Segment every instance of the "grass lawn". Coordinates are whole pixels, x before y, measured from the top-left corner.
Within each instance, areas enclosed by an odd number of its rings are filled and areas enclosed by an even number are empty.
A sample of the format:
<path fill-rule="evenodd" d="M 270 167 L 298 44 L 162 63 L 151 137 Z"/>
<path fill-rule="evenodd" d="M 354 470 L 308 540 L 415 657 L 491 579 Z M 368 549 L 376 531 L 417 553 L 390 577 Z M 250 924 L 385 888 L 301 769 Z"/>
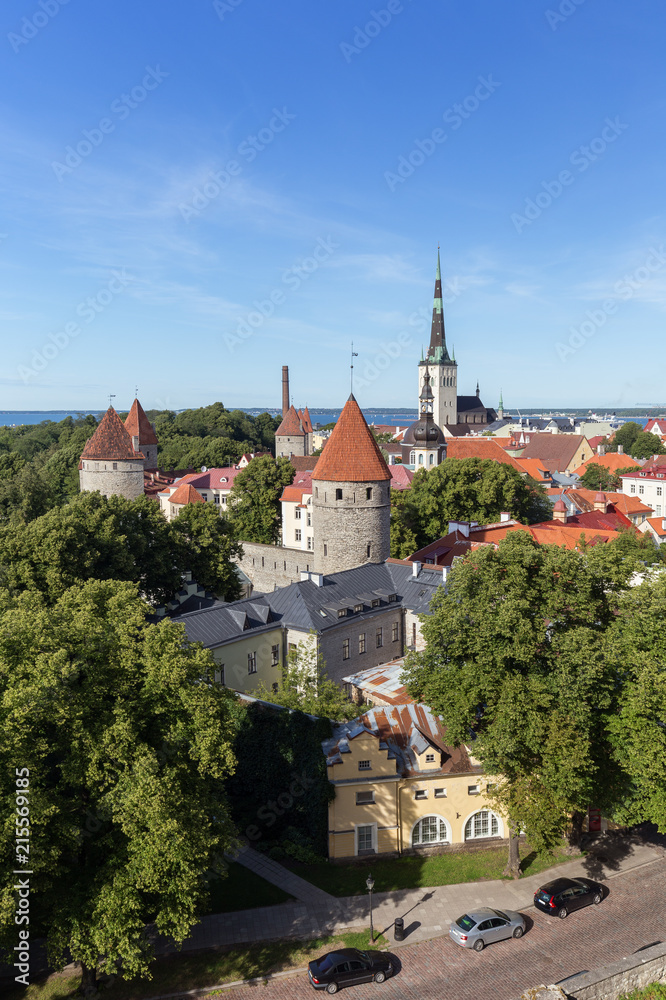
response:
<path fill-rule="evenodd" d="M 420 857 L 404 857 L 389 859 L 374 859 L 363 864 L 330 864 L 325 862 L 309 865 L 290 863 L 290 867 L 303 878 L 336 897 L 366 894 L 365 882 L 368 872 L 372 873 L 376 892 L 429 887 L 501 878 L 507 859 L 507 847 L 470 852 L 456 852 Z M 555 855 L 535 853 L 525 846 L 521 861 L 523 875 L 533 875 L 580 856 L 564 854 L 564 847 Z"/>
<path fill-rule="evenodd" d="M 257 977 L 270 973 L 305 967 L 310 960 L 337 947 L 354 947 L 365 949 L 369 947 L 369 930 L 304 941 L 285 941 L 236 947 L 225 950 L 213 950 L 187 955 L 178 955 L 156 960 L 151 967 L 152 979 L 127 982 L 118 979 L 110 986 L 103 989 L 104 1000 L 144 1000 L 151 997 Z M 67 1000 L 75 994 L 80 982 L 80 974 L 55 974 L 29 986 L 5 994 L 7 1000 Z M 388 943 L 385 938 L 379 938 L 373 947 L 384 949 Z"/>
<path fill-rule="evenodd" d="M 623 994 L 620 1000 L 666 1000 L 666 984 L 659 984 L 655 983 L 644 988 L 634 991 L 629 994 Z"/>
<path fill-rule="evenodd" d="M 291 900 L 293 897 L 236 862 L 229 862 L 227 877 L 213 880 L 210 885 L 210 900 L 209 913 L 222 913 L 273 905 Z"/>

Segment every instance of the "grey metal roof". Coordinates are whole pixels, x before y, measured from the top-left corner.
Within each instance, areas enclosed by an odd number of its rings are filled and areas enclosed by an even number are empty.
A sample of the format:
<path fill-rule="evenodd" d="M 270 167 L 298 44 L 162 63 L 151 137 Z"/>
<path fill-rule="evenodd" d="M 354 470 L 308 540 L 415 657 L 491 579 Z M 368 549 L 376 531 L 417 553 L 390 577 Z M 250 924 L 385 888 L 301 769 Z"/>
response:
<path fill-rule="evenodd" d="M 248 631 L 266 631 L 277 627 L 265 597 L 251 597 L 228 604 L 215 606 L 179 616 L 179 622 L 184 625 L 188 639 L 192 642 L 200 642 L 208 648 L 213 648 L 238 637 Z"/>

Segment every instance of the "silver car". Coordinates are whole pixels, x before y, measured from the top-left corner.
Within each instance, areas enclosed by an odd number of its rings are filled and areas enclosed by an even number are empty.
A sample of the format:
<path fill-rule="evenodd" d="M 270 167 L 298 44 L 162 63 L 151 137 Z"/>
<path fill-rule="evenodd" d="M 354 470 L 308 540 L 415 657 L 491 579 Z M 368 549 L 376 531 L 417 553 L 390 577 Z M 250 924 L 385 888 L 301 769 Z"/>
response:
<path fill-rule="evenodd" d="M 450 927 L 449 934 L 452 940 L 463 947 L 472 948 L 480 953 L 487 944 L 513 937 L 521 938 L 525 930 L 525 920 L 521 913 L 509 910 L 500 910 L 487 907 L 480 907 L 462 915 Z"/>

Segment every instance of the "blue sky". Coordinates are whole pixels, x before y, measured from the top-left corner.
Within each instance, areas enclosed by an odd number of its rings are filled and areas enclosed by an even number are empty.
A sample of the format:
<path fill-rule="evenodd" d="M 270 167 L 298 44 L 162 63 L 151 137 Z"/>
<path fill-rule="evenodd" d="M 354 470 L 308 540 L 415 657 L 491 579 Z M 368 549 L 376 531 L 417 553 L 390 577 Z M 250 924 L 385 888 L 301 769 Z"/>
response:
<path fill-rule="evenodd" d="M 187 0 L 87 0 L 6 0 L 0 13 L 2 148 L 0 235 L 1 409 L 102 408 L 114 392 L 118 408 L 128 407 L 136 385 L 145 408 L 199 406 L 221 399 L 227 406 L 280 406 L 281 365 L 289 364 L 295 404 L 339 406 L 348 394 L 350 341 L 357 351 L 355 392 L 362 406 L 415 406 L 420 346 L 428 341 L 437 243 L 441 243 L 447 341 L 456 348 L 460 393 L 473 393 L 478 378 L 485 404 L 496 405 L 501 387 L 506 406 L 627 406 L 664 403 L 666 296 L 664 10 L 659 0 L 512 0 L 379 0 L 374 4 L 348 0 Z"/>

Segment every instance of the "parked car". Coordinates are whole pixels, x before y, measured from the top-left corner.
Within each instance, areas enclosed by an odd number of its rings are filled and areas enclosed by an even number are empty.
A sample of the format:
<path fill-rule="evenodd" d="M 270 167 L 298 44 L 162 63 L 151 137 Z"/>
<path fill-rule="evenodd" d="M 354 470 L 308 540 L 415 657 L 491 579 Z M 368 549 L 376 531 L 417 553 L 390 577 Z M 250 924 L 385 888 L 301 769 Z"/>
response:
<path fill-rule="evenodd" d="M 488 944 L 510 938 L 520 938 L 525 932 L 525 919 L 520 913 L 509 910 L 500 910 L 487 907 L 481 907 L 463 914 L 450 927 L 449 934 L 452 940 L 463 947 L 472 948 L 480 952 Z"/>
<path fill-rule="evenodd" d="M 561 877 L 545 884 L 534 893 L 534 906 L 541 911 L 565 919 L 570 912 L 591 904 L 600 904 L 604 896 L 603 886 L 587 878 L 569 878 Z"/>
<path fill-rule="evenodd" d="M 309 963 L 308 974 L 309 981 L 315 989 L 324 990 L 333 995 L 339 989 L 347 986 L 370 982 L 381 983 L 394 972 L 391 956 L 387 953 L 379 951 L 363 951 L 355 949 L 342 949 L 327 954 L 316 960 Z"/>

